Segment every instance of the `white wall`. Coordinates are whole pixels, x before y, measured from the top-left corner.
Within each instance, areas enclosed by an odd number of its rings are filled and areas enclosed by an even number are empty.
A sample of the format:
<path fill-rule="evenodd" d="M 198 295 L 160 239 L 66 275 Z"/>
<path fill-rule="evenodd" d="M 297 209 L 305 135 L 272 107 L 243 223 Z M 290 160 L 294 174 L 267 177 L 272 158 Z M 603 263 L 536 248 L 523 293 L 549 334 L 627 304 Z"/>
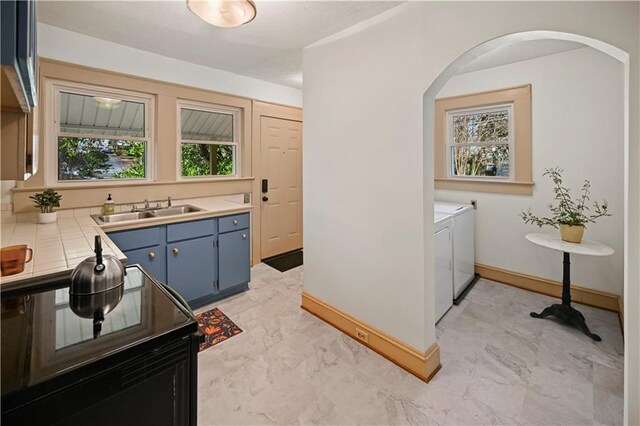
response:
<path fill-rule="evenodd" d="M 565 169 L 564 181 L 576 194 L 585 178 L 591 180 L 593 200 L 607 199 L 613 217 L 600 219 L 597 224 L 588 225 L 585 238 L 602 242 L 614 248 L 615 254 L 604 259 L 585 256 L 572 256 L 572 280 L 574 284 L 622 295 L 623 291 L 624 208 L 623 191 L 623 132 L 624 80 L 622 63 L 594 49 L 588 47 L 548 56 L 455 76 L 441 89 L 438 98 L 509 87 L 530 83 L 532 87 L 532 158 L 535 187 L 533 196 L 519 196 L 458 191 L 435 190 L 435 199 L 467 203 L 472 199 L 477 200 L 479 208 L 476 212 L 476 261 L 483 264 L 559 281 L 562 276 L 562 261 L 560 253 L 534 245 L 523 238 L 525 234 L 531 232 L 557 232 L 550 228 L 540 228 L 524 224 L 517 214 L 531 206 L 534 213 L 548 215 L 548 206 L 552 196 L 552 182 L 546 177 L 542 177 L 545 168 L 561 166 Z"/>
<path fill-rule="evenodd" d="M 410 2 L 304 50 L 304 155 L 305 291 L 379 328 L 423 351 L 435 341 L 433 302 L 433 169 L 432 129 L 423 129 L 423 94 L 450 63 L 474 47 L 500 36 L 518 32 L 540 30 L 561 31 L 598 39 L 622 49 L 630 54 L 629 161 L 630 188 L 628 226 L 628 287 L 625 302 L 629 308 L 626 313 L 627 353 L 627 422 L 640 422 L 640 414 L 637 402 L 640 397 L 640 318 L 638 314 L 640 247 L 640 176 L 637 166 L 640 162 L 639 123 L 639 3 L 589 2 Z"/>
<path fill-rule="evenodd" d="M 11 189 L 15 187 L 17 181 L 13 180 L 2 180 L 0 183 L 0 204 L 7 205 L 12 203 L 12 198 Z"/>
<path fill-rule="evenodd" d="M 298 107 L 302 106 L 302 94 L 301 90 L 179 60 L 103 40 L 45 24 L 38 23 L 38 54 L 43 57 L 118 72 L 195 87 L 271 102 Z"/>

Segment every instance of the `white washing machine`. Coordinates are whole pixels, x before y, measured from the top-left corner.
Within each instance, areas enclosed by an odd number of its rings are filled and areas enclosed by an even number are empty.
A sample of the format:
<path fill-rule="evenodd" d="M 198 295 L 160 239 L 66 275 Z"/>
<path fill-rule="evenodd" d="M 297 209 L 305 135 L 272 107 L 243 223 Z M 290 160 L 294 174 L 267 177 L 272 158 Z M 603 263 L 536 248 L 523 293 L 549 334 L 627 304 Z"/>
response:
<path fill-rule="evenodd" d="M 437 323 L 451 307 L 453 302 L 453 244 L 452 230 L 453 224 L 451 215 L 440 213 L 434 213 L 434 230 L 435 252 L 435 318 Z"/>
<path fill-rule="evenodd" d="M 470 283 L 474 280 L 475 272 L 475 250 L 474 246 L 475 224 L 475 212 L 472 205 L 441 202 L 435 200 L 434 207 L 434 212 L 447 214 L 452 216 L 453 244 L 453 267 L 454 271 L 453 286 L 453 298 L 457 299 Z"/>

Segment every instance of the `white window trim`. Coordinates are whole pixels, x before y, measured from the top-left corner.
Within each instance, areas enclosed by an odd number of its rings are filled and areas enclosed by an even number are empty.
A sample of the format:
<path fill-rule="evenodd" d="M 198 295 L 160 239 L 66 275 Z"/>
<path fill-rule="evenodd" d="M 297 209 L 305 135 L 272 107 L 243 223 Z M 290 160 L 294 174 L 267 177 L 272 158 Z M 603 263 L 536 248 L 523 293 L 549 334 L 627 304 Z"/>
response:
<path fill-rule="evenodd" d="M 105 87 L 94 85 L 50 79 L 46 79 L 45 84 L 46 101 L 45 105 L 45 133 L 48 139 L 44 146 L 45 162 L 48 170 L 45 176 L 45 181 L 48 186 L 61 186 L 66 185 L 89 186 L 112 185 L 116 183 L 124 185 L 131 185 L 155 181 L 156 173 L 156 145 L 153 133 L 155 112 L 155 97 L 149 94 Z M 83 95 L 108 97 L 141 103 L 145 105 L 145 137 L 129 137 L 129 139 L 142 141 L 146 141 L 146 177 L 142 179 L 109 179 L 83 180 L 72 180 L 62 181 L 58 179 L 58 136 L 76 136 L 78 135 L 59 131 L 60 92 L 69 92 Z M 88 133 L 81 136 L 100 138 L 105 138 L 105 135 L 93 135 Z"/>
<path fill-rule="evenodd" d="M 447 178 L 458 180 L 494 181 L 501 182 L 515 180 L 515 137 L 514 104 L 510 102 L 497 105 L 474 107 L 451 110 L 446 112 L 446 159 L 447 157 L 446 166 Z M 509 177 L 489 176 L 478 176 L 456 175 L 453 172 L 453 166 L 452 149 L 455 145 L 459 147 L 466 146 L 480 146 L 485 145 L 489 146 L 496 145 L 508 145 L 509 149 Z M 453 132 L 453 118 L 457 116 L 475 114 L 489 113 L 506 110 L 508 111 L 509 134 L 509 138 L 508 142 L 490 142 L 455 144 Z"/>
<path fill-rule="evenodd" d="M 240 123 L 241 109 L 222 105 L 179 99 L 177 103 L 177 120 L 176 173 L 176 179 L 179 181 L 216 181 L 228 179 L 235 179 L 242 176 L 241 172 L 242 142 L 241 127 Z M 204 144 L 217 145 L 226 145 L 235 146 L 234 174 L 230 175 L 185 176 L 182 176 L 182 143 Z M 233 141 L 217 141 L 195 140 L 182 139 L 181 109 L 188 109 L 214 113 L 229 114 L 233 116 Z"/>

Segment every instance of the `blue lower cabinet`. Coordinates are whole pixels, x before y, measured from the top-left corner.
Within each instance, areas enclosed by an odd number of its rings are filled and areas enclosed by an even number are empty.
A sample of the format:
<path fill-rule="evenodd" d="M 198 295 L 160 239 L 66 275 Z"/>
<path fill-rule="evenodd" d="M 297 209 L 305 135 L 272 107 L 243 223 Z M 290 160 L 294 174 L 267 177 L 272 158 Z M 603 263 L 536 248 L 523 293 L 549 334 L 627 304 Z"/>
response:
<path fill-rule="evenodd" d="M 186 301 L 191 302 L 213 294 L 215 290 L 215 281 L 217 274 L 217 257 L 215 251 L 215 239 L 212 235 L 180 242 L 169 243 L 166 247 L 167 265 L 167 283 L 179 293 Z"/>
<path fill-rule="evenodd" d="M 108 234 L 111 239 L 126 256 L 128 264 L 140 264 L 142 268 L 159 281 L 167 284 L 177 291 L 194 309 L 217 300 L 248 289 L 250 278 L 250 220 L 248 212 L 218 218 L 181 222 L 167 225 L 112 232 Z"/>
<path fill-rule="evenodd" d="M 244 229 L 219 235 L 219 290 L 223 291 L 237 285 L 244 284 L 250 281 L 250 238 L 248 229 Z"/>
<path fill-rule="evenodd" d="M 129 264 L 137 264 L 141 265 L 143 269 L 159 281 L 164 283 L 166 280 L 166 255 L 164 246 L 157 245 L 152 247 L 142 249 L 125 251 L 124 253 L 127 258 Z"/>

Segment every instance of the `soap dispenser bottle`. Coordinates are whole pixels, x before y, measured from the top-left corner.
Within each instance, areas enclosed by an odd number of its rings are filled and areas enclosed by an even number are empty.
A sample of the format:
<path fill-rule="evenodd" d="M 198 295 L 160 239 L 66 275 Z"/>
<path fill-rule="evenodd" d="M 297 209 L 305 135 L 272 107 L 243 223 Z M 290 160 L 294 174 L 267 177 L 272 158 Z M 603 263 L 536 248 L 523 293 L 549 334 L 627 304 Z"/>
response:
<path fill-rule="evenodd" d="M 105 215 L 109 215 L 114 213 L 115 211 L 115 205 L 113 200 L 112 199 L 111 194 L 108 194 L 108 197 L 104 204 L 103 209 L 103 214 Z"/>

